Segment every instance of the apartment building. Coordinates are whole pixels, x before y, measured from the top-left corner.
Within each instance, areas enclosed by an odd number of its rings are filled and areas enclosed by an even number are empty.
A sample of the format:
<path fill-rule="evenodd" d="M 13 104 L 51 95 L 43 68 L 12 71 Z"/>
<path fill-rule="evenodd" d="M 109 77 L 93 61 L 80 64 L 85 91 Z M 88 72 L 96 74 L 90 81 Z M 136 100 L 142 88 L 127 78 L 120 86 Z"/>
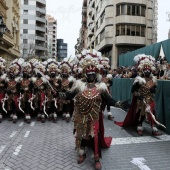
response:
<path fill-rule="evenodd" d="M 60 62 L 65 58 L 67 57 L 67 44 L 66 42 L 65 44 L 63 39 L 57 39 L 57 61 Z"/>
<path fill-rule="evenodd" d="M 50 58 L 56 58 L 57 54 L 57 20 L 53 17 L 49 15 L 47 15 L 47 31 L 48 39 L 47 37 L 48 43 L 47 41 L 48 56 Z"/>
<path fill-rule="evenodd" d="M 19 39 L 20 33 L 20 0 L 8 0 L 8 2 L 4 1 L 5 0 L 0 0 L 0 13 L 1 21 L 4 23 L 5 27 L 5 31 L 0 37 L 0 56 L 7 60 L 7 65 L 16 58 L 20 57 L 20 52 L 19 48 L 20 44 L 20 37 Z"/>
<path fill-rule="evenodd" d="M 21 40 L 20 49 L 23 57 L 25 58 L 36 57 L 43 60 L 47 58 L 47 29 L 46 24 L 47 26 L 46 15 L 46 1 L 44 0 L 21 0 Z"/>
<path fill-rule="evenodd" d="M 80 34 L 80 38 L 82 42 L 87 42 L 87 46 L 84 44 L 83 48 L 89 48 L 91 47 L 102 52 L 105 56 L 110 58 L 112 67 L 117 67 L 118 57 L 120 54 L 140 48 L 157 42 L 157 13 L 158 7 L 157 0 L 87 0 L 87 28 L 86 26 L 87 35 Z M 85 0 L 84 0 L 83 5 L 84 5 Z M 82 20 L 83 23 L 83 17 Z"/>

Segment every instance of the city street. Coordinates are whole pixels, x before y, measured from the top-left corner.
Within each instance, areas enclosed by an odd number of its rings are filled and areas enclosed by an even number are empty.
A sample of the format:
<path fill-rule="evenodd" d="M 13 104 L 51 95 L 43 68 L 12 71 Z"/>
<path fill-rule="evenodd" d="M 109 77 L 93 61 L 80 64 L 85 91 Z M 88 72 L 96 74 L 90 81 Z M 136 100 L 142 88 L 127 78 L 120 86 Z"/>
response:
<path fill-rule="evenodd" d="M 35 119 L 29 124 L 25 123 L 21 117 L 16 124 L 5 120 L 0 124 L 0 170 L 88 170 L 94 170 L 94 162 L 92 158 L 92 152 L 89 150 L 87 151 L 88 155 L 85 161 L 81 164 L 77 164 L 77 155 L 75 150 L 74 137 L 72 133 L 73 129 L 73 122 L 67 123 L 60 118 L 57 123 L 54 123 L 47 121 L 43 124 Z M 105 124 L 105 136 L 112 136 L 113 138 L 111 147 L 102 151 L 102 170 L 170 170 L 169 162 L 170 148 L 170 136 L 165 133 L 160 137 L 152 137 L 150 127 L 146 124 L 144 125 L 145 129 L 145 135 L 139 138 L 135 130 L 130 128 L 124 129 L 115 125 L 113 121 L 108 121 L 105 114 L 104 120 Z M 112 108 L 112 112 L 115 120 L 119 121 L 123 120 L 125 113 L 118 109 Z"/>

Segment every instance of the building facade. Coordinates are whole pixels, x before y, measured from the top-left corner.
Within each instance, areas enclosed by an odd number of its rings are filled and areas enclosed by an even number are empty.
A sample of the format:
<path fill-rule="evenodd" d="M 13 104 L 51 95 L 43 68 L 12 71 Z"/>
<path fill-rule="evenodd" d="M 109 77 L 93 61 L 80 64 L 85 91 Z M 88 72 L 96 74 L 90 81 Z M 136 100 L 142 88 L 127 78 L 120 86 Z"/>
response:
<path fill-rule="evenodd" d="M 65 44 L 63 39 L 57 39 L 57 61 L 60 62 L 65 58 L 67 57 L 67 44 L 66 42 Z"/>
<path fill-rule="evenodd" d="M 48 34 L 47 41 L 48 57 L 49 58 L 56 58 L 57 54 L 57 20 L 53 17 L 49 15 L 47 15 L 47 36 Z"/>
<path fill-rule="evenodd" d="M 21 40 L 20 49 L 23 57 L 25 58 L 36 57 L 40 59 L 46 59 L 47 57 L 47 29 L 46 24 L 47 26 L 46 15 L 46 1 L 44 0 L 21 0 L 21 37 L 20 35 Z"/>
<path fill-rule="evenodd" d="M 6 58 L 7 64 L 8 64 L 16 58 L 20 57 L 20 49 L 19 51 L 20 43 L 20 37 L 19 39 L 20 33 L 20 0 L 8 0 L 8 2 L 7 2 L 4 0 L 0 0 L 0 17 L 2 17 L 3 21 L 6 26 L 6 30 L 2 36 L 0 36 L 0 56 L 2 56 L 5 60 Z"/>
<path fill-rule="evenodd" d="M 87 41 L 87 48 L 91 47 L 102 52 L 105 56 L 110 58 L 112 67 L 117 67 L 118 56 L 123 53 L 137 49 L 151 44 L 156 43 L 157 39 L 157 0 L 87 0 L 87 36 L 80 36 L 81 41 Z M 86 48 L 85 44 L 82 48 Z"/>

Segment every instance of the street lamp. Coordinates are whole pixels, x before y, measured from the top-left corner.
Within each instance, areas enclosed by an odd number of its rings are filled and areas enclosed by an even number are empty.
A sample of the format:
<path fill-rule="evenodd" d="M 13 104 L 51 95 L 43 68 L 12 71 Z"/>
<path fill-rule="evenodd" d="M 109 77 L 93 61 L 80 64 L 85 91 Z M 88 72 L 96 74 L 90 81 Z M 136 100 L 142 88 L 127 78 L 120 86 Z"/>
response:
<path fill-rule="evenodd" d="M 7 27 L 6 26 L 3 21 L 3 19 L 1 15 L 0 17 L 0 37 L 2 37 L 4 33 L 5 32 Z"/>

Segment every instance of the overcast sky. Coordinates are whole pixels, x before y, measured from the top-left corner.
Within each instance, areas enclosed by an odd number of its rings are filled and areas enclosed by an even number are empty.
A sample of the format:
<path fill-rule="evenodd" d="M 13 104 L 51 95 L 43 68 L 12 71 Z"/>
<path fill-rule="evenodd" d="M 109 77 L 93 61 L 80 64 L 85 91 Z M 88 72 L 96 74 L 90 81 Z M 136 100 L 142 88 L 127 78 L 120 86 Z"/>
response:
<path fill-rule="evenodd" d="M 79 36 L 79 32 L 81 25 L 81 18 L 82 4 L 83 0 L 46 0 L 47 6 L 47 13 L 51 15 L 57 19 L 57 38 L 60 39 L 58 38 L 64 39 L 64 42 L 68 44 L 68 56 L 72 55 L 73 57 L 74 55 L 74 46 L 76 43 Z M 168 37 L 168 31 L 170 28 L 170 20 L 168 23 L 167 19 L 167 15 L 166 12 L 170 12 L 170 0 L 158 0 L 158 42 L 161 41 L 166 40 Z"/>

